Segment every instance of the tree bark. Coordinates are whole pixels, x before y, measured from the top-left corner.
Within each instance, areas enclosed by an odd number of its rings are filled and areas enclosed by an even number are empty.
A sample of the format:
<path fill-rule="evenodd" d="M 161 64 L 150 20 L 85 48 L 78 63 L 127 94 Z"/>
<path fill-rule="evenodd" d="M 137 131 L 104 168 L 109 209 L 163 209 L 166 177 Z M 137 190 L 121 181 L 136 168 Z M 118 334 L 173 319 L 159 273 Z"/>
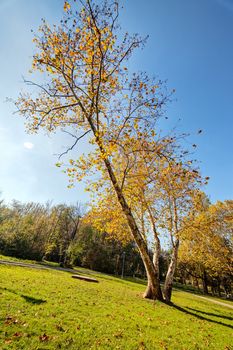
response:
<path fill-rule="evenodd" d="M 158 237 L 155 240 L 155 247 L 153 257 L 153 262 L 156 272 L 157 270 L 158 278 L 160 274 L 159 260 L 161 252 L 161 250 L 160 241 Z"/>
<path fill-rule="evenodd" d="M 161 248 L 160 241 L 156 228 L 154 218 L 150 207 L 148 205 L 147 207 L 151 222 L 152 229 L 154 236 L 154 242 L 155 244 L 153 256 L 153 264 L 155 269 L 156 275 L 157 284 L 159 287 L 159 292 L 158 290 L 159 296 L 159 300 L 163 301 L 163 296 L 160 284 L 160 275 L 159 260 L 161 252 Z M 144 294 L 144 298 L 147 298 L 152 299 L 151 296 L 153 293 L 153 286 L 149 276 L 147 276 L 148 280 L 147 288 Z"/>
<path fill-rule="evenodd" d="M 162 291 L 160 285 L 158 281 L 157 282 L 156 285 L 154 285 L 154 281 L 150 278 L 152 277 L 147 275 L 147 287 L 143 295 L 144 298 L 156 300 L 164 301 Z M 157 287 L 157 286 L 159 286 L 158 290 Z M 155 279 L 157 280 L 157 278 Z"/>
<path fill-rule="evenodd" d="M 171 299 L 172 290 L 174 275 L 177 263 L 178 256 L 179 240 L 178 238 L 175 243 L 174 243 L 172 255 L 171 259 L 166 276 L 164 287 L 164 291 L 165 301 L 168 303 L 170 303 Z"/>
<path fill-rule="evenodd" d="M 163 296 L 162 291 L 160 285 L 160 279 L 159 262 L 160 252 L 161 250 L 159 238 L 157 236 L 157 238 L 155 241 L 155 248 L 153 256 L 153 263 L 156 273 L 156 282 L 159 287 L 159 292 L 158 290 L 159 296 L 159 298 L 158 299 L 162 301 L 163 300 Z M 148 285 L 147 283 L 147 288 L 143 296 L 145 297 L 143 298 L 154 299 L 152 296 L 153 296 L 153 284 L 150 278 L 147 273 Z"/>

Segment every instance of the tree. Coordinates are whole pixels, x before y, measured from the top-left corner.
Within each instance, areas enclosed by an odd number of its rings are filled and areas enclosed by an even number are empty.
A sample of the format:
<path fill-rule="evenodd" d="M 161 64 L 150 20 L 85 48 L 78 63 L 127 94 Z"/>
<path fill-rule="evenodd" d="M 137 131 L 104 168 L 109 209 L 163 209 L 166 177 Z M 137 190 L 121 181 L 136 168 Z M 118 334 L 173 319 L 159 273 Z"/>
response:
<path fill-rule="evenodd" d="M 221 202 L 219 201 L 212 205 L 199 201 L 199 211 L 196 207 L 196 211 L 192 218 L 188 218 L 190 224 L 185 230 L 181 246 L 181 262 L 186 265 L 188 272 L 193 274 L 197 278 L 201 278 L 203 283 L 203 289 L 205 293 L 208 293 L 207 282 L 209 280 L 217 283 L 219 294 L 220 292 L 220 283 L 225 281 L 227 279 L 232 279 L 233 271 L 233 259 L 232 261 L 233 251 L 232 236 L 233 230 L 233 201 L 228 201 Z"/>
<path fill-rule="evenodd" d="M 48 219 L 49 233 L 48 239 L 46 245 L 45 259 L 49 258 L 49 256 L 54 257 L 59 259 L 59 263 L 63 266 L 70 266 L 70 252 L 71 246 L 76 237 L 77 236 L 80 224 L 80 220 L 84 213 L 84 210 L 78 202 L 76 205 L 70 206 L 63 204 L 57 205 L 51 208 L 51 212 Z"/>
<path fill-rule="evenodd" d="M 123 256 L 126 255 L 126 262 L 124 266 L 124 275 L 132 276 L 136 274 L 141 277 L 144 277 L 145 272 L 143 266 L 139 253 L 135 249 L 135 243 L 132 241 L 127 243 L 123 243 L 119 240 L 111 238 L 106 232 L 100 232 L 90 225 L 82 223 L 78 236 L 73 243 L 71 253 L 73 259 L 73 263 L 84 267 L 103 272 L 118 275 L 122 275 L 123 265 Z"/>
<path fill-rule="evenodd" d="M 137 154 L 137 161 L 129 159 L 132 151 L 128 144 L 127 151 L 127 160 L 130 164 L 127 174 L 123 171 L 125 162 L 126 150 L 123 155 L 118 153 L 116 159 L 112 158 L 112 162 L 117 162 L 118 170 L 121 180 L 124 179 L 123 193 L 128 202 L 144 240 L 149 250 L 153 250 L 153 264 L 157 273 L 158 284 L 160 284 L 160 266 L 159 262 L 161 254 L 161 237 L 169 239 L 171 250 L 171 258 L 166 275 L 164 287 L 164 295 L 166 302 L 170 302 L 174 275 L 177 263 L 180 239 L 187 223 L 185 219 L 192 209 L 192 200 L 195 192 L 201 182 L 201 178 L 199 174 L 191 169 L 188 165 L 176 163 L 171 159 L 167 160 L 158 158 L 154 152 L 150 152 L 142 155 Z M 95 195 L 98 191 L 98 195 L 87 218 L 90 220 L 91 224 L 101 231 L 106 232 L 111 236 L 126 242 L 131 238 L 126 220 L 121 214 L 121 210 L 113 191 L 103 176 L 103 182 L 93 183 L 90 189 Z M 148 281 L 146 296 L 150 291 L 150 282 Z M 133 145 L 139 148 L 138 142 L 134 140 Z"/>
<path fill-rule="evenodd" d="M 23 204 L 17 201 L 13 201 L 11 207 L 5 207 L 4 212 L 4 220 L 0 228 L 0 233 L 1 237 L 0 241 L 0 251 L 6 254 L 22 258 L 41 260 L 43 256 L 48 233 L 47 229 L 48 217 L 48 207 L 37 203 L 29 203 Z"/>
<path fill-rule="evenodd" d="M 59 26 L 50 27 L 44 20 L 39 30 L 41 36 L 36 35 L 34 41 L 38 49 L 33 59 L 32 70 L 44 73 L 47 77 L 47 83 L 42 85 L 29 81 L 25 82 L 39 89 L 38 95 L 21 94 L 16 102 L 18 112 L 27 119 L 27 131 L 36 133 L 41 127 L 49 133 L 61 130 L 71 135 L 75 142 L 62 154 L 64 155 L 74 148 L 80 140 L 86 138 L 93 146 L 93 151 L 76 159 L 70 159 L 70 167 L 66 170 L 71 179 L 71 186 L 73 180 L 79 180 L 90 174 L 90 168 L 106 173 L 116 196 L 122 215 L 124 215 L 132 236 L 137 245 L 146 270 L 148 281 L 148 287 L 145 296 L 155 299 L 163 300 L 158 280 L 158 273 L 152 260 L 145 240 L 123 190 L 124 179 L 118 174 L 117 164 L 111 159 L 135 141 L 139 140 L 140 148 L 135 147 L 130 157 L 137 159 L 137 155 L 153 153 L 162 158 L 170 159 L 174 150 L 174 135 L 160 139 L 157 126 L 157 122 L 163 114 L 163 107 L 170 97 L 160 82 L 150 78 L 144 73 L 129 75 L 126 64 L 134 49 L 143 45 L 145 41 L 137 35 L 119 34 L 118 13 L 118 1 L 104 0 L 95 4 L 92 0 L 80 0 L 81 10 L 73 1 L 73 5 L 66 1 L 64 6 L 65 14 Z M 123 174 L 127 173 L 131 163 L 126 159 L 125 167 Z"/>

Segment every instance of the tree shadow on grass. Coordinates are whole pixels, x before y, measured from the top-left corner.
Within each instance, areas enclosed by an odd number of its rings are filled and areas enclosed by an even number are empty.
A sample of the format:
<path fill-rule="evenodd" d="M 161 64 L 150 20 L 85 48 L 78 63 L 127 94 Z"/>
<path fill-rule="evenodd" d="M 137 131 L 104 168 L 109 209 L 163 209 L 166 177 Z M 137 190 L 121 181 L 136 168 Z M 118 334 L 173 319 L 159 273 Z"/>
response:
<path fill-rule="evenodd" d="M 37 305 L 47 302 L 46 300 L 35 298 L 27 295 L 21 294 L 11 289 L 5 288 L 0 287 L 0 291 L 1 290 L 5 291 L 4 290 L 8 292 L 16 295 L 21 297 L 27 302 L 34 305 Z"/>
<path fill-rule="evenodd" d="M 198 319 L 212 323 L 214 323 L 222 326 L 227 327 L 231 329 L 233 329 L 233 326 L 222 322 L 220 321 L 216 321 L 214 320 L 203 316 L 195 313 L 196 312 L 199 312 L 204 314 L 213 315 L 213 314 L 203 312 L 199 310 L 188 308 L 183 308 L 175 304 L 171 304 L 171 308 L 172 307 L 177 310 L 184 313 L 189 315 L 192 316 L 196 317 Z M 189 309 L 195 311 L 195 312 L 192 312 L 187 309 Z M 216 316 L 215 314 L 214 316 Z"/>
<path fill-rule="evenodd" d="M 46 302 L 46 300 L 40 299 L 39 299 L 25 295 L 21 294 L 20 296 L 25 299 L 25 301 L 32 304 L 36 304 L 38 305 Z"/>
<path fill-rule="evenodd" d="M 186 308 L 188 309 L 195 312 L 202 313 L 202 314 L 212 316 L 221 318 L 226 319 L 232 321 L 233 321 L 233 317 L 226 316 L 219 314 L 211 313 L 196 309 L 188 307 Z"/>

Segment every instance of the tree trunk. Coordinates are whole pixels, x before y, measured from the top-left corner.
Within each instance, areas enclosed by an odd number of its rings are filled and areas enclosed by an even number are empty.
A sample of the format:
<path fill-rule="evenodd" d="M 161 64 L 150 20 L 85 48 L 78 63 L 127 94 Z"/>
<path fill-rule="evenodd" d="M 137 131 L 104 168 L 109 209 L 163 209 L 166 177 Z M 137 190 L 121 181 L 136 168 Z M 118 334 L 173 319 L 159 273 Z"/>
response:
<path fill-rule="evenodd" d="M 218 295 L 221 299 L 222 294 L 221 296 L 221 281 L 218 277 L 217 279 L 217 285 Z"/>
<path fill-rule="evenodd" d="M 160 273 L 159 263 L 160 253 L 160 242 L 158 242 L 160 241 L 156 242 L 155 246 L 155 250 L 153 256 L 153 263 L 159 279 Z"/>
<path fill-rule="evenodd" d="M 143 295 L 144 298 L 156 300 L 164 301 L 162 292 L 158 279 L 155 276 L 155 280 L 157 279 L 157 281 L 155 285 L 154 282 L 151 278 L 151 277 L 147 275 L 147 287 Z M 157 286 L 159 286 L 158 290 L 157 287 Z"/>
<path fill-rule="evenodd" d="M 118 276 L 119 274 L 119 264 L 120 258 L 119 254 L 117 254 L 115 266 L 115 275 Z"/>
<path fill-rule="evenodd" d="M 199 286 L 199 282 L 197 277 L 195 277 L 195 286 L 198 290 L 199 291 L 200 290 Z"/>
<path fill-rule="evenodd" d="M 159 300 L 163 301 L 163 296 L 160 284 L 160 271 L 159 260 L 161 253 L 161 248 L 160 241 L 156 228 L 155 221 L 150 207 L 148 204 L 147 208 L 149 213 L 152 229 L 154 236 L 154 242 L 155 244 L 153 256 L 153 263 L 156 274 L 157 285 L 159 286 L 159 292 L 158 290 L 159 296 Z M 145 290 L 144 297 L 146 298 L 150 298 L 151 300 L 151 296 L 153 293 L 153 285 L 149 275 L 147 275 L 148 282 L 146 292 Z"/>
<path fill-rule="evenodd" d="M 170 304 L 172 291 L 173 281 L 174 275 L 177 263 L 178 253 L 179 243 L 179 239 L 177 239 L 173 247 L 173 250 L 171 259 L 166 276 L 164 287 L 164 291 L 165 301 Z"/>
<path fill-rule="evenodd" d="M 210 281 L 211 294 L 214 296 L 215 294 L 215 282 L 213 278 L 211 278 Z"/>
<path fill-rule="evenodd" d="M 111 182 L 117 195 L 118 201 L 126 218 L 133 237 L 136 243 L 139 250 L 140 255 L 143 261 L 146 271 L 148 282 L 148 286 L 145 293 L 144 292 L 144 297 L 156 300 L 157 299 L 163 301 L 163 297 L 161 291 L 160 284 L 158 283 L 159 279 L 158 273 L 155 269 L 153 262 L 150 257 L 147 245 L 138 228 L 136 221 L 130 208 L 124 196 L 122 189 L 118 183 L 117 179 L 113 170 L 110 160 L 106 157 L 106 153 L 104 147 L 91 118 L 89 116 L 88 121 L 93 132 L 95 136 L 97 145 L 98 145 L 100 152 L 103 156 L 103 159 Z"/>
<path fill-rule="evenodd" d="M 162 291 L 160 286 L 159 261 L 160 254 L 161 250 L 159 238 L 157 236 L 157 238 L 155 241 L 155 248 L 153 256 L 153 263 L 156 273 L 156 277 L 157 282 L 156 282 L 159 287 L 159 300 L 163 300 L 163 298 Z M 145 297 L 143 298 L 155 299 L 152 297 L 153 293 L 153 284 L 150 277 L 147 273 L 148 285 L 147 283 L 147 288 L 143 296 Z"/>
<path fill-rule="evenodd" d="M 205 269 L 203 272 L 202 280 L 203 288 L 203 292 L 204 294 L 208 294 L 208 288 L 207 277 Z"/>
<path fill-rule="evenodd" d="M 153 264 L 155 269 L 156 275 L 155 277 L 156 285 L 160 287 L 159 288 L 158 292 L 159 296 L 158 300 L 163 300 L 163 296 L 162 291 L 160 285 L 160 278 L 159 263 L 159 259 L 161 252 L 161 250 L 160 241 L 156 233 L 155 238 L 155 247 L 153 257 Z M 145 298 L 152 299 L 156 299 L 152 296 L 154 295 L 153 289 L 154 291 L 153 281 L 152 281 L 150 276 L 147 274 L 147 279 L 148 281 L 146 290 L 144 293 L 143 297 Z"/>
<path fill-rule="evenodd" d="M 163 298 L 159 282 L 159 275 L 155 268 L 154 264 L 149 255 L 148 248 L 138 228 L 135 220 L 133 216 L 132 212 L 125 199 L 121 189 L 118 184 L 114 173 L 113 172 L 111 165 L 108 159 L 105 159 L 105 164 L 116 193 L 123 212 L 125 215 L 133 237 L 137 245 L 142 259 L 145 267 L 148 281 L 148 285 L 146 290 L 143 296 L 146 298 L 154 299 L 163 300 Z"/>

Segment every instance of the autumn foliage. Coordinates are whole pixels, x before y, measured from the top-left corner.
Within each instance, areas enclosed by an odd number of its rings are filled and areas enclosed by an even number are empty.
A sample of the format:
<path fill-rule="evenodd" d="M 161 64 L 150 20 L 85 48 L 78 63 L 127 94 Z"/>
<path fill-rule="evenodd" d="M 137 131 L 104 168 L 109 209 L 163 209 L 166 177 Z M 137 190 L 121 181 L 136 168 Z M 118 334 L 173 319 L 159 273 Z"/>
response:
<path fill-rule="evenodd" d="M 188 158 L 189 152 L 181 146 L 185 134 L 178 135 L 174 132 L 162 132 L 158 123 L 164 116 L 164 107 L 169 100 L 172 93 L 167 90 L 161 81 L 149 78 L 146 73 L 128 73 L 128 60 L 136 48 L 143 46 L 146 40 L 137 35 L 122 34 L 118 21 L 119 6 L 117 1 L 97 1 L 64 2 L 64 17 L 58 26 L 49 26 L 44 20 L 34 39 L 37 50 L 33 58 L 32 70 L 44 74 L 46 83 L 40 84 L 27 80 L 25 83 L 39 89 L 37 94 L 22 93 L 16 102 L 18 112 L 25 118 L 28 132 L 37 133 L 40 128 L 44 129 L 49 133 L 63 131 L 70 135 L 74 143 L 60 155 L 65 157 L 66 162 L 58 161 L 58 167 L 64 165 L 69 179 L 69 187 L 73 186 L 76 182 L 86 179 L 88 190 L 94 193 L 95 204 L 88 218 L 99 229 L 126 242 L 134 239 L 144 264 L 148 280 L 148 285 L 144 297 L 170 301 L 172 284 L 177 261 L 180 240 L 187 225 L 186 218 L 193 207 L 193 196 L 203 182 L 193 160 Z M 170 263 L 166 278 L 164 296 L 161 291 L 159 275 L 160 238 L 165 234 L 169 237 L 172 251 Z M 76 157 L 67 158 L 68 153 L 75 150 L 81 139 L 89 143 L 91 151 Z M 150 256 L 150 249 L 154 249 L 154 256 Z"/>

